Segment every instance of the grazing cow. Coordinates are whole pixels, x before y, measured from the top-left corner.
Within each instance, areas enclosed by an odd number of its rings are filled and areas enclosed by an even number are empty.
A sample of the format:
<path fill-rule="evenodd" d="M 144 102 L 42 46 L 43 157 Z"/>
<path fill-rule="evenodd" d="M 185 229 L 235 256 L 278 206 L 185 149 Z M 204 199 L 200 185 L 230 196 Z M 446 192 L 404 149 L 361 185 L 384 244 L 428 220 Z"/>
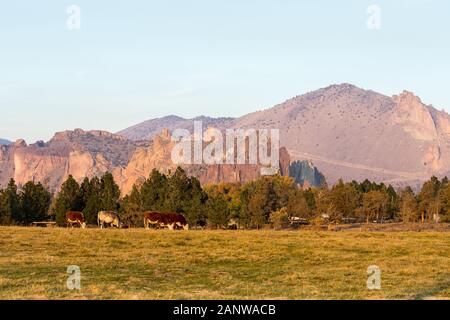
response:
<path fill-rule="evenodd" d="M 150 211 L 144 213 L 144 225 L 145 229 L 149 229 L 150 227 L 151 226 L 155 228 L 160 228 L 162 225 L 163 218 L 161 213 L 159 212 Z"/>
<path fill-rule="evenodd" d="M 166 215 L 168 216 L 169 222 L 170 223 L 175 223 L 175 227 L 177 227 L 185 230 L 189 230 L 189 226 L 184 216 L 180 214 L 176 213 L 167 213 Z"/>
<path fill-rule="evenodd" d="M 157 228 L 163 228 L 167 227 L 169 230 L 173 230 L 177 228 L 181 228 L 185 230 L 189 230 L 189 226 L 184 216 L 180 214 L 176 213 L 166 213 L 156 212 L 148 212 L 144 213 L 144 225 L 147 230 L 151 225 Z"/>
<path fill-rule="evenodd" d="M 97 222 L 101 229 L 103 229 L 105 224 L 109 225 L 112 227 L 116 226 L 114 227 L 121 228 L 122 226 L 122 222 L 121 224 L 120 219 L 117 213 L 110 211 L 101 211 L 98 213 Z"/>
<path fill-rule="evenodd" d="M 80 227 L 84 229 L 86 226 L 86 224 L 84 218 L 84 214 L 81 212 L 80 212 L 71 211 L 66 213 L 66 221 L 67 227 L 74 227 L 74 224 L 78 224 Z"/>

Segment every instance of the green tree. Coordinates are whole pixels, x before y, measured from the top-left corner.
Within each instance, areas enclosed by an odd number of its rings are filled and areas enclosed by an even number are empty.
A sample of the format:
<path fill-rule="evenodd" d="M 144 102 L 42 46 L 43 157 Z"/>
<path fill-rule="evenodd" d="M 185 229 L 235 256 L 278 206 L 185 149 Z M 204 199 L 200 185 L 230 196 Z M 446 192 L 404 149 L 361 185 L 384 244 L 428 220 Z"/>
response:
<path fill-rule="evenodd" d="M 284 207 L 280 209 L 271 213 L 269 218 L 269 222 L 270 222 L 274 229 L 280 229 L 287 228 L 289 225 L 289 216 L 288 209 Z"/>
<path fill-rule="evenodd" d="M 80 186 L 79 185 L 71 174 L 61 187 L 61 191 L 57 195 L 52 204 L 51 213 L 55 216 L 56 222 L 59 226 L 64 226 L 66 222 L 65 219 L 67 211 L 82 211 L 84 207 L 83 198 Z"/>
<path fill-rule="evenodd" d="M 198 179 L 194 177 L 188 177 L 185 171 L 179 166 L 174 173 L 168 178 L 167 185 L 167 192 L 165 197 L 164 206 L 163 206 L 165 210 L 176 212 L 185 215 L 186 218 L 189 224 L 193 226 L 206 224 L 206 207 L 207 195 L 203 190 Z"/>
<path fill-rule="evenodd" d="M 230 209 L 229 204 L 225 198 L 223 194 L 210 195 L 206 203 L 207 205 L 207 217 L 208 225 L 214 228 L 226 228 L 228 225 L 230 217 Z"/>
<path fill-rule="evenodd" d="M 85 218 L 87 224 L 97 224 L 97 216 L 98 212 L 103 210 L 102 187 L 99 177 L 94 177 L 90 180 L 86 177 L 80 187 L 82 195 L 84 207 L 83 211 Z"/>
<path fill-rule="evenodd" d="M 418 206 L 417 199 L 413 191 L 410 187 L 406 187 L 400 194 L 400 211 L 399 213 L 401 217 L 403 222 L 416 222 L 418 219 Z"/>
<path fill-rule="evenodd" d="M 20 200 L 20 213 L 16 222 L 24 225 L 28 225 L 34 221 L 42 221 L 48 219 L 48 213 L 51 200 L 51 195 L 45 187 L 40 183 L 35 184 L 35 183 L 30 181 L 25 184 L 20 192 L 19 196 Z"/>
<path fill-rule="evenodd" d="M 437 177 L 433 176 L 432 178 L 424 183 L 420 192 L 418 196 L 418 209 L 421 219 L 422 223 L 432 218 L 433 211 L 435 211 L 438 206 L 437 203 L 441 186 L 441 183 Z"/>
<path fill-rule="evenodd" d="M 286 207 L 285 207 L 290 217 L 291 216 L 298 217 L 307 219 L 312 217 L 312 211 L 309 204 L 304 191 L 300 189 L 295 189 L 290 192 L 289 199 Z"/>
<path fill-rule="evenodd" d="M 363 200 L 362 213 L 366 219 L 366 223 L 374 219 L 378 221 L 383 218 L 388 217 L 390 200 L 389 196 L 386 192 L 377 190 L 373 190 L 368 192 L 363 195 Z"/>
<path fill-rule="evenodd" d="M 270 192 L 266 186 L 262 186 L 257 189 L 255 193 L 250 199 L 248 205 L 248 209 L 250 218 L 250 222 L 251 226 L 255 227 L 258 229 L 262 227 L 266 224 L 268 216 L 269 216 L 271 211 L 271 207 L 267 205 L 267 200 Z"/>
<path fill-rule="evenodd" d="M 5 190 L 0 191 L 0 224 L 4 225 L 8 225 L 13 224 L 14 221 L 20 220 L 20 207 L 19 196 L 17 191 L 17 187 L 14 180 L 12 178 L 8 184 Z"/>
<path fill-rule="evenodd" d="M 441 210 L 442 218 L 441 222 L 450 222 L 450 185 L 447 181 L 443 186 L 441 191 L 440 194 Z"/>
<path fill-rule="evenodd" d="M 143 226 L 143 218 L 141 213 L 146 210 L 143 210 L 142 199 L 138 186 L 134 185 L 130 194 L 125 196 L 122 200 L 120 204 L 120 216 L 123 223 L 129 227 L 134 226 Z"/>
<path fill-rule="evenodd" d="M 166 176 L 155 169 L 151 173 L 149 177 L 143 184 L 140 190 L 140 195 L 142 199 L 142 206 L 145 211 L 153 210 L 158 211 L 164 210 L 165 208 L 168 189 L 168 180 Z"/>
<path fill-rule="evenodd" d="M 328 214 L 330 217 L 331 222 L 340 222 L 344 218 L 348 218 L 355 217 L 355 213 L 357 208 L 361 207 L 361 195 L 355 186 L 350 183 L 344 183 L 341 178 L 336 185 L 333 186 L 326 200 L 328 203 Z"/>
<path fill-rule="evenodd" d="M 113 176 L 109 171 L 101 177 L 100 184 L 101 209 L 105 211 L 117 211 L 118 207 L 118 203 L 120 196 L 120 189 L 114 180 Z"/>

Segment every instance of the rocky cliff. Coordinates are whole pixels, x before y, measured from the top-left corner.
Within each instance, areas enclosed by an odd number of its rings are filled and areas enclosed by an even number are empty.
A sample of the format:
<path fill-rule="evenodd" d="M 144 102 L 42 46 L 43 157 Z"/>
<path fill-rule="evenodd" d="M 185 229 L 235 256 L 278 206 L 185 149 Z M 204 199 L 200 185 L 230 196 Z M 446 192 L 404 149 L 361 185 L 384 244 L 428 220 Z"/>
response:
<path fill-rule="evenodd" d="M 117 166 L 126 165 L 140 143 L 131 142 L 123 137 L 102 131 L 91 131 L 87 132 L 78 129 L 73 131 L 58 132 L 48 143 L 40 142 L 29 145 L 23 140 L 18 140 L 9 146 L 0 146 L 0 185 L 4 186 L 10 178 L 14 178 L 18 184 L 23 184 L 29 181 L 38 181 L 44 183 L 50 190 L 55 191 L 70 174 L 80 181 L 85 177 L 92 177 L 111 170 Z"/>
<path fill-rule="evenodd" d="M 14 178 L 18 184 L 22 185 L 28 181 L 38 181 L 43 183 L 52 191 L 57 191 L 70 174 L 80 183 L 85 177 L 99 176 L 108 171 L 112 172 L 124 195 L 129 193 L 134 184 L 139 184 L 147 178 L 153 169 L 166 173 L 173 172 L 177 166 L 172 160 L 172 150 L 175 145 L 168 130 L 164 130 L 161 134 L 154 136 L 152 141 L 131 141 L 121 136 L 102 131 L 85 131 L 79 129 L 57 133 L 48 143 L 39 142 L 28 146 L 24 140 L 19 140 L 10 146 L 0 145 L 0 186 L 5 186 L 10 178 Z M 258 178 L 261 174 L 261 166 L 244 164 L 240 165 L 203 165 L 181 165 L 189 174 L 198 177 L 202 184 L 224 182 L 244 182 Z M 290 159 L 286 149 L 282 148 L 280 152 L 279 172 L 287 176 Z"/>
<path fill-rule="evenodd" d="M 433 175 L 442 176 L 450 172 L 450 115 L 422 102 L 420 98 L 407 91 L 391 97 L 369 90 L 365 90 L 349 84 L 334 85 L 295 97 L 269 109 L 252 113 L 228 122 L 229 127 L 238 128 L 280 128 L 281 145 L 286 146 L 293 160 L 313 160 L 318 169 L 326 176 L 328 183 L 332 184 L 340 178 L 347 180 L 363 180 L 367 178 L 379 182 L 385 182 L 400 186 L 410 185 L 415 186 Z"/>
<path fill-rule="evenodd" d="M 101 131 L 89 131 L 77 130 L 58 133 L 48 142 L 40 142 L 30 145 L 21 140 L 9 145 L 0 145 L 0 185 L 4 186 L 12 176 L 19 184 L 31 180 L 43 182 L 53 190 L 57 189 L 70 173 L 78 180 L 111 170 L 125 193 L 129 191 L 132 185 L 147 177 L 153 168 L 167 172 L 176 168 L 171 161 L 172 143 L 167 132 L 161 135 L 157 134 L 163 126 L 168 125 L 170 130 L 187 129 L 192 132 L 193 120 L 202 120 L 204 129 L 211 125 L 221 130 L 228 128 L 274 128 L 280 130 L 280 145 L 287 148 L 281 150 L 281 172 L 287 174 L 290 160 L 312 160 L 319 171 L 323 173 L 328 183 L 332 184 L 340 178 L 347 180 L 360 180 L 368 179 L 400 186 L 410 185 L 415 187 L 433 175 L 443 176 L 450 174 L 450 115 L 424 103 L 411 92 L 405 91 L 398 95 L 390 97 L 368 90 L 364 90 L 349 84 L 335 85 L 295 97 L 272 108 L 252 113 L 236 119 L 202 117 L 190 120 L 177 117 L 169 117 L 151 120 L 124 130 L 119 135 Z M 226 181 L 246 181 L 259 177 L 261 167 L 248 165 L 190 165 L 184 167 L 190 173 L 200 178 L 203 183 Z M 301 183 L 311 172 L 301 164 L 294 175 Z M 152 143 L 147 137 L 155 138 Z"/>

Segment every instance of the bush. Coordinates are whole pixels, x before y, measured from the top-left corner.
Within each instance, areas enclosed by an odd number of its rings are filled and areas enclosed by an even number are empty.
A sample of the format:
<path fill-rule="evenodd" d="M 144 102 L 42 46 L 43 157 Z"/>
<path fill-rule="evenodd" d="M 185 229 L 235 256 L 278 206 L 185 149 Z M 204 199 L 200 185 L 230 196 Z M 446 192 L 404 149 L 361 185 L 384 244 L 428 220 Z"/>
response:
<path fill-rule="evenodd" d="M 289 225 L 289 217 L 287 209 L 284 207 L 279 210 L 275 211 L 270 214 L 269 220 L 274 229 L 280 229 L 287 228 Z"/>

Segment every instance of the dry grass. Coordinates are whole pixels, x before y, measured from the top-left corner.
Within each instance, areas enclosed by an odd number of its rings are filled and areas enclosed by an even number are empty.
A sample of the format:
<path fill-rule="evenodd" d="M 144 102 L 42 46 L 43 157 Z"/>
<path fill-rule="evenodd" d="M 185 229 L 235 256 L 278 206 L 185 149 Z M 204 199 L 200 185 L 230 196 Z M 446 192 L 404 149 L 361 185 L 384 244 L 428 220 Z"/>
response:
<path fill-rule="evenodd" d="M 51 229 L 0 227 L 0 299 L 227 299 L 405 299 L 450 298 L 450 234 L 443 232 L 392 232 L 388 233 L 289 231 L 149 231 L 143 230 Z M 378 265 L 382 271 L 382 290 L 372 292 L 366 288 L 367 268 L 371 265 Z M 66 290 L 67 270 L 68 265 L 80 265 L 82 277 L 82 287 L 80 291 Z"/>

